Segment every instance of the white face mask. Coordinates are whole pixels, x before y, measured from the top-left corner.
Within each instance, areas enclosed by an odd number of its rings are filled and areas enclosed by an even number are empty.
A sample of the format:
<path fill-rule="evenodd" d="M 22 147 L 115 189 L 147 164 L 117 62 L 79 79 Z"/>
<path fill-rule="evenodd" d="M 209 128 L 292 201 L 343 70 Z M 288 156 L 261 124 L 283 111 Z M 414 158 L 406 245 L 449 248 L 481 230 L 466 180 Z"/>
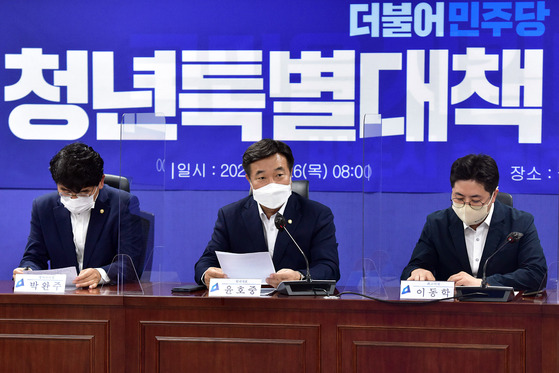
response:
<path fill-rule="evenodd" d="M 90 196 L 86 197 L 78 197 L 73 199 L 69 196 L 60 196 L 61 202 L 65 207 L 66 209 L 75 214 L 79 214 L 94 208 L 95 202 L 94 198 L 97 188 Z"/>
<path fill-rule="evenodd" d="M 469 204 L 459 208 L 453 205 L 452 207 L 457 216 L 467 225 L 470 226 L 479 224 L 484 221 L 484 219 L 488 216 L 489 212 L 488 206 L 484 206 L 478 210 L 474 210 Z"/>
<path fill-rule="evenodd" d="M 463 207 L 456 207 L 453 202 L 452 207 L 457 216 L 468 226 L 476 225 L 482 223 L 489 213 L 490 204 L 484 206 L 480 209 L 477 210 L 472 208 L 469 204 L 465 204 Z M 493 198 L 493 192 L 490 198 L 490 202 Z"/>
<path fill-rule="evenodd" d="M 253 197 L 255 201 L 261 205 L 270 209 L 276 209 L 281 207 L 285 203 L 286 203 L 292 192 L 291 189 L 291 183 L 286 185 L 284 184 L 270 183 L 265 186 L 258 189 L 253 189 Z"/>

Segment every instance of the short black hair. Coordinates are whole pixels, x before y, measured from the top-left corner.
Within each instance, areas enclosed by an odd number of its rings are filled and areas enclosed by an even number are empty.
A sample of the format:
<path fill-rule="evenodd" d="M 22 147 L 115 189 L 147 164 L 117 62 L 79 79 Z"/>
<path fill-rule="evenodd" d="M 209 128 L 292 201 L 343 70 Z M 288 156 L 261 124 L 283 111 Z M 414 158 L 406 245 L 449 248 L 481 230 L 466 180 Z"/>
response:
<path fill-rule="evenodd" d="M 499 180 L 499 171 L 495 160 L 488 155 L 482 154 L 470 154 L 456 160 L 451 167 L 450 179 L 451 187 L 454 188 L 455 182 L 461 180 L 473 180 L 478 183 L 483 185 L 485 190 L 490 193 L 494 192 L 498 186 Z"/>
<path fill-rule="evenodd" d="M 63 147 L 50 161 L 50 165 L 49 169 L 55 183 L 64 186 L 74 193 L 78 193 L 84 188 L 97 185 L 100 183 L 104 173 L 104 162 L 100 155 L 89 146 L 82 143 L 76 142 Z"/>
<path fill-rule="evenodd" d="M 263 139 L 248 147 L 243 156 L 243 161 L 242 165 L 246 174 L 250 177 L 251 164 L 262 159 L 266 158 L 278 153 L 282 155 L 286 158 L 289 170 L 290 171 L 293 169 L 294 159 L 292 152 L 289 146 L 281 141 L 269 139 Z"/>

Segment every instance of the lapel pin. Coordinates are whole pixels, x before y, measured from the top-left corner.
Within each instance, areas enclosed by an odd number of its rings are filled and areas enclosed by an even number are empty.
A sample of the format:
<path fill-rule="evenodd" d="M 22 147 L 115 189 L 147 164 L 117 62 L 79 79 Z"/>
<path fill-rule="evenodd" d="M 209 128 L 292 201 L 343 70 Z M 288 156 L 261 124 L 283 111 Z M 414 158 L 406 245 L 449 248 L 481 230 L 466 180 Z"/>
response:
<path fill-rule="evenodd" d="M 288 219 L 288 224 L 292 224 L 292 220 L 290 219 Z"/>
<path fill-rule="evenodd" d="M 100 209 L 100 214 L 103 214 L 104 213 L 104 209 Z"/>

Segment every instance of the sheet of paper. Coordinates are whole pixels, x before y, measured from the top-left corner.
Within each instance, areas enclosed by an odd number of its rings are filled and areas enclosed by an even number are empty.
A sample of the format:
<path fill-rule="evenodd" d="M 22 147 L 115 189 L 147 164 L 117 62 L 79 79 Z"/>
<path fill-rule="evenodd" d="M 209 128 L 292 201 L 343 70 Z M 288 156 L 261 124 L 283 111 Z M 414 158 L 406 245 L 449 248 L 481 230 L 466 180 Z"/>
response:
<path fill-rule="evenodd" d="M 76 268 L 72 266 L 73 267 L 69 267 L 47 270 L 36 270 L 30 271 L 27 273 L 32 274 L 47 274 L 51 275 L 58 274 L 65 274 L 66 276 L 66 282 L 65 287 L 67 288 L 71 287 L 75 287 L 75 285 L 72 281 L 77 277 L 77 273 Z"/>
<path fill-rule="evenodd" d="M 216 251 L 216 254 L 223 272 L 231 279 L 261 279 L 262 284 L 266 284 L 265 279 L 271 274 L 276 272 L 269 252 L 263 252 L 247 253 L 241 254 Z"/>

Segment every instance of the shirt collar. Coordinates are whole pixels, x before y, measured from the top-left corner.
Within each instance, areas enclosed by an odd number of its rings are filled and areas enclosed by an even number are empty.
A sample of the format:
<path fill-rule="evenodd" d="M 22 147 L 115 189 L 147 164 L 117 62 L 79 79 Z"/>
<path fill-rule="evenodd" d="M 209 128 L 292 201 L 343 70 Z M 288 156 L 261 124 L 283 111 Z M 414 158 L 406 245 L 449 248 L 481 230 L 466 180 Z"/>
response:
<path fill-rule="evenodd" d="M 262 208 L 259 203 L 256 202 L 258 208 L 259 214 L 259 215 L 264 222 L 268 220 L 272 220 L 275 216 L 278 213 L 276 213 L 269 218 L 271 219 L 268 219 Z M 284 215 L 284 212 L 289 201 L 289 198 L 288 201 L 282 205 L 278 211 L 280 214 Z"/>

